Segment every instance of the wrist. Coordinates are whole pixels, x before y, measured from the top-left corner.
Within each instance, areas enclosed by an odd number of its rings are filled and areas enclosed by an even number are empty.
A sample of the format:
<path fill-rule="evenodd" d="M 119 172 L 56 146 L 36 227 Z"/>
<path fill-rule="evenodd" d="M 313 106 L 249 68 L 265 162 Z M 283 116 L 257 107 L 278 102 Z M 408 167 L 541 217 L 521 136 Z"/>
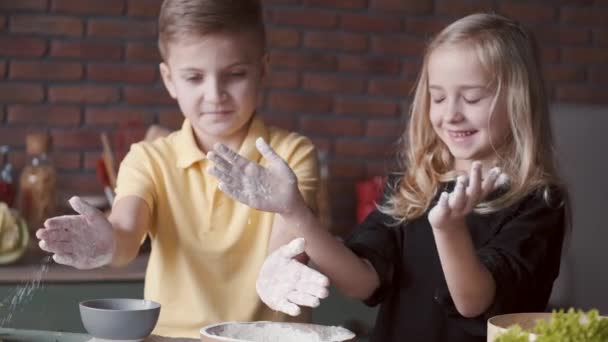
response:
<path fill-rule="evenodd" d="M 463 231 L 467 229 L 466 221 L 465 221 L 464 217 L 459 219 L 451 220 L 440 225 L 432 225 L 433 232 L 437 234 L 451 234 L 457 232 Z"/>
<path fill-rule="evenodd" d="M 288 220 L 300 218 L 304 216 L 308 212 L 310 212 L 310 209 L 299 192 L 298 191 L 298 195 L 295 200 L 285 206 L 285 209 L 279 213 L 283 219 Z"/>

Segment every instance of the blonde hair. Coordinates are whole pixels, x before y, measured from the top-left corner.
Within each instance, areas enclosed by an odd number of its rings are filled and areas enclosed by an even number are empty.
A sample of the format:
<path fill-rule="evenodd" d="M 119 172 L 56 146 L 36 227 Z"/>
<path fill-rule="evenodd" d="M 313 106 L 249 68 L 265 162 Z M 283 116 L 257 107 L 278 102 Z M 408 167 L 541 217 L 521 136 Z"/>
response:
<path fill-rule="evenodd" d="M 483 67 L 490 72 L 496 90 L 494 102 L 502 96 L 506 102 L 506 108 L 509 118 L 511 133 L 504 147 L 497 151 L 498 164 L 509 177 L 509 186 L 501 196 L 478 205 L 475 210 L 479 213 L 490 213 L 510 206 L 536 190 L 543 190 L 545 198 L 549 202 L 550 186 L 562 186 L 557 171 L 552 140 L 548 105 L 534 38 L 514 21 L 495 14 L 473 14 L 452 23 L 439 33 L 428 45 L 418 79 L 409 113 L 409 125 L 402 137 L 403 147 L 399 160 L 406 170 L 400 177 L 400 181 L 380 210 L 392 216 L 400 223 L 423 215 L 430 206 L 442 183 L 455 179 L 454 160 L 448 149 L 433 130 L 429 117 L 429 106 L 430 100 L 427 70 L 429 57 L 438 47 L 448 44 L 465 44 L 474 51 Z"/>
<path fill-rule="evenodd" d="M 266 39 L 262 8 L 260 0 L 164 0 L 161 7 L 158 23 L 158 46 L 162 57 L 165 61 L 168 53 L 167 48 L 168 42 L 215 33 L 254 32 L 259 40 L 259 45 L 262 51 L 265 49 Z"/>

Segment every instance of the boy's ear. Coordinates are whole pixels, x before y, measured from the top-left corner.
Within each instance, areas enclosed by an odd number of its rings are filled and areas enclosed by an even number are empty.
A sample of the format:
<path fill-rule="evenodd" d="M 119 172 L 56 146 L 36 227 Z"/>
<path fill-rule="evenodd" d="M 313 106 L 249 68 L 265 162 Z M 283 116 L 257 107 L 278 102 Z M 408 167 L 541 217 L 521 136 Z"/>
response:
<path fill-rule="evenodd" d="M 176 91 L 175 86 L 173 82 L 172 76 L 169 68 L 165 62 L 161 62 L 159 65 L 160 73 L 164 84 L 171 97 L 176 100 Z"/>

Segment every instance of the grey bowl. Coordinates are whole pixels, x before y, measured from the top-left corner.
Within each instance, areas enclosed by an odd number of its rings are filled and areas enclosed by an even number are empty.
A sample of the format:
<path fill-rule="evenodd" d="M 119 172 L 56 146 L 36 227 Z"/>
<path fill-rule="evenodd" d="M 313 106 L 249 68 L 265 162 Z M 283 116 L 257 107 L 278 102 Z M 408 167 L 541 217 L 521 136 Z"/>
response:
<path fill-rule="evenodd" d="M 141 299 L 116 298 L 112 299 L 100 299 L 88 300 L 80 302 L 79 306 L 81 318 L 85 329 L 92 336 L 98 339 L 111 340 L 140 340 L 145 338 L 150 335 L 157 322 L 160 311 L 161 305 L 157 302 Z"/>

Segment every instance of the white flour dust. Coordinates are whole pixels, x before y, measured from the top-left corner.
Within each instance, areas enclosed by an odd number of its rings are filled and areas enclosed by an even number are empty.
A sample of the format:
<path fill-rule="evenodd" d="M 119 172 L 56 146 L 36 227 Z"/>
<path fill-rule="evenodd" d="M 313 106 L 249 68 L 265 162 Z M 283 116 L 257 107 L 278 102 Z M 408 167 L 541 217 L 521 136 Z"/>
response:
<path fill-rule="evenodd" d="M 236 339 L 248 342 L 334 342 L 345 341 L 354 338 L 354 334 L 348 330 L 341 327 L 320 326 L 308 324 L 273 323 L 269 322 L 257 322 L 255 323 L 245 323 L 224 325 L 209 333 L 219 336 Z"/>
<path fill-rule="evenodd" d="M 46 256 L 42 261 L 41 268 L 32 275 L 32 280 L 18 286 L 14 290 L 11 294 L 3 299 L 0 303 L 0 309 L 2 313 L 0 321 L 0 327 L 5 327 L 10 324 L 15 314 L 19 312 L 23 311 L 23 305 L 29 303 L 37 291 L 43 287 L 42 280 L 43 276 L 47 273 L 49 265 L 51 261 L 51 256 Z"/>

